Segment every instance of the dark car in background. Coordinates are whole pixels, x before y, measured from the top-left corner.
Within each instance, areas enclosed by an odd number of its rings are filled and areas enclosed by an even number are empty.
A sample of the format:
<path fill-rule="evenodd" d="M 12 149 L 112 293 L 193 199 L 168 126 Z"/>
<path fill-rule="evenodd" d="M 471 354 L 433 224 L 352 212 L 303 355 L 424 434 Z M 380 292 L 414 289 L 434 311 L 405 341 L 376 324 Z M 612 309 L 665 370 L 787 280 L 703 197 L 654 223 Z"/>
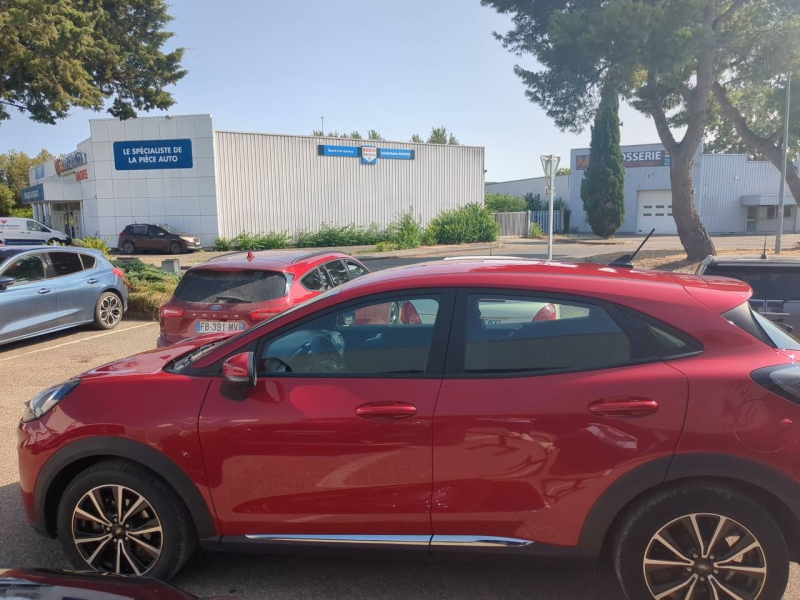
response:
<path fill-rule="evenodd" d="M 800 257 L 776 257 L 762 258 L 739 256 L 708 256 L 698 268 L 697 274 L 709 276 L 724 276 L 740 280 L 749 284 L 754 291 L 750 302 L 754 309 L 772 321 L 788 326 L 796 337 L 800 332 Z"/>
<path fill-rule="evenodd" d="M 118 236 L 118 249 L 127 254 L 142 252 L 152 252 L 178 254 L 202 249 L 202 245 L 198 235 L 185 232 L 173 226 L 166 224 L 142 224 L 136 223 L 128 225 Z"/>
<path fill-rule="evenodd" d="M 368 269 L 355 258 L 341 252 L 275 251 L 236 253 L 217 258 L 187 270 L 172 297 L 159 311 L 160 333 L 157 344 L 162 347 L 202 334 L 240 332 L 314 296 L 368 273 Z"/>

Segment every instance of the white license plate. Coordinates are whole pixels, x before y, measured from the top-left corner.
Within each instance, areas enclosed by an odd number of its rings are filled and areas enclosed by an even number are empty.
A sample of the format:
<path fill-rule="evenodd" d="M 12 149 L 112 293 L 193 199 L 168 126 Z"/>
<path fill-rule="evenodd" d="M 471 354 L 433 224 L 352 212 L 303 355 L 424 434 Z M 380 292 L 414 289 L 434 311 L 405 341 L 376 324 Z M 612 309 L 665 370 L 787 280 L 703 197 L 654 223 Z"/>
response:
<path fill-rule="evenodd" d="M 243 321 L 230 321 L 226 322 L 220 321 L 209 321 L 201 320 L 196 323 L 196 333 L 211 333 L 234 332 L 245 330 L 246 326 Z"/>

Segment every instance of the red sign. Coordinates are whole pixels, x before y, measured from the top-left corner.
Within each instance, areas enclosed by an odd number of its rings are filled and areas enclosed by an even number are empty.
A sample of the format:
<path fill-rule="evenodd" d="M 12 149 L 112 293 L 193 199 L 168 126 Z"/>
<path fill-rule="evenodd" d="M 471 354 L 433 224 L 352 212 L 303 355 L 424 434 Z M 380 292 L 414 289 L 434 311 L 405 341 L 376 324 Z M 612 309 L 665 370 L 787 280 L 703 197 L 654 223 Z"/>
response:
<path fill-rule="evenodd" d="M 84 181 L 88 180 L 88 171 L 87 169 L 83 169 L 81 170 L 76 172 L 75 175 L 75 181 L 78 182 Z"/>

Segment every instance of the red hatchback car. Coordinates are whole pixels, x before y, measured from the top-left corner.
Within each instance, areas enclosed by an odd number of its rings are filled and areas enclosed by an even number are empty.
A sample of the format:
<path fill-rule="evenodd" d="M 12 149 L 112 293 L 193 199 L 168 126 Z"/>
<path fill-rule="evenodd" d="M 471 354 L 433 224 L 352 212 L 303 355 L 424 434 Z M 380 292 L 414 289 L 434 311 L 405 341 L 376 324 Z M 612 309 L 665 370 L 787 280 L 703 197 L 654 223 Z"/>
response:
<path fill-rule="evenodd" d="M 160 334 L 157 346 L 162 347 L 203 334 L 240 332 L 316 295 L 368 273 L 368 269 L 359 261 L 348 255 L 337 252 L 279 251 L 262 251 L 237 253 L 217 258 L 187 270 L 172 297 L 159 311 Z"/>
<path fill-rule="evenodd" d="M 234 337 L 207 336 L 111 363 L 41 393 L 29 403 L 18 432 L 21 487 L 28 519 L 39 532 L 58 538 L 75 567 L 167 578 L 175 574 L 198 545 L 210 550 L 334 549 L 401 550 L 431 558 L 466 553 L 528 557 L 594 558 L 609 550 L 628 599 L 779 599 L 787 583 L 790 561 L 800 558 L 800 453 L 796 421 L 800 422 L 800 366 L 794 361 L 799 342 L 749 308 L 750 287 L 738 281 L 589 264 L 522 261 L 465 260 L 386 270 L 337 288 Z M 418 318 L 388 322 L 360 318 L 399 303 L 411 303 Z M 555 305 L 557 318 L 532 322 L 524 303 Z M 520 318 L 486 318 L 507 303 Z"/>

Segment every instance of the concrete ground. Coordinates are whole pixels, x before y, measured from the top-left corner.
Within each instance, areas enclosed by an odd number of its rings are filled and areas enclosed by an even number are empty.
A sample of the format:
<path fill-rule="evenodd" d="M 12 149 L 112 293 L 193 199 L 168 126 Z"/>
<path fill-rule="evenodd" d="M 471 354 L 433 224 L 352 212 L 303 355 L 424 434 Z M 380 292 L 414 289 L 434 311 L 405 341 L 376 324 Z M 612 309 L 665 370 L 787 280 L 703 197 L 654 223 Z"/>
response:
<path fill-rule="evenodd" d="M 368 559 L 343 560 L 294 557 L 197 553 L 173 583 L 199 596 L 239 596 L 280 600 L 303 599 L 454 599 L 507 599 L 619 600 L 621 593 L 607 564 L 557 567 L 530 562 L 512 564 L 488 561 L 439 563 Z M 0 567 L 31 567 L 69 568 L 56 542 L 39 537 L 26 525 L 19 497 L 15 430 L 25 402 L 40 390 L 89 369 L 154 347 L 158 331 L 157 323 L 126 320 L 112 332 L 78 329 L 0 347 L 0 380 L 3 392 L 0 396 Z M 793 565 L 786 599 L 800 600 L 800 567 Z M 390 260 L 370 261 L 370 268 L 386 268 L 401 257 Z"/>

